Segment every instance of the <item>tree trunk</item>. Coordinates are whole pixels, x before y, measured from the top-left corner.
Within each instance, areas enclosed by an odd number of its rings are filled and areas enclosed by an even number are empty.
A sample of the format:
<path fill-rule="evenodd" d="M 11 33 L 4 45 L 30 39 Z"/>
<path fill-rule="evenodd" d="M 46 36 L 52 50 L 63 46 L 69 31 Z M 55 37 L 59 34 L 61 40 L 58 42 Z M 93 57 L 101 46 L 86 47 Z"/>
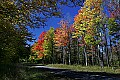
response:
<path fill-rule="evenodd" d="M 77 64 L 80 64 L 80 60 L 79 51 L 79 43 L 77 39 Z"/>
<path fill-rule="evenodd" d="M 103 50 L 103 46 L 102 49 L 101 59 L 103 63 L 103 68 L 104 66 L 104 57 Z"/>
<path fill-rule="evenodd" d="M 69 51 L 69 66 L 71 63 L 71 53 Z"/>
<path fill-rule="evenodd" d="M 69 39 L 68 50 L 69 48 L 68 53 L 69 53 L 68 56 L 69 62 L 68 60 L 69 64 L 68 62 L 69 66 L 71 63 L 71 36 L 69 32 Z"/>
<path fill-rule="evenodd" d="M 92 64 L 94 67 L 94 50 L 92 53 Z"/>
<path fill-rule="evenodd" d="M 85 60 L 85 65 L 88 66 L 87 55 L 86 50 L 86 46 L 85 44 L 84 48 Z"/>
<path fill-rule="evenodd" d="M 101 60 L 100 51 L 100 46 L 98 44 L 98 56 L 99 64 L 101 67 L 102 69 L 103 67 L 103 61 Z"/>
<path fill-rule="evenodd" d="M 107 65 L 109 68 L 109 61 L 108 48 L 107 38 L 107 34 L 106 31 L 107 33 L 106 26 L 105 24 L 104 27 L 105 27 L 103 31 L 104 31 L 105 43 L 105 47 L 106 59 Z"/>
<path fill-rule="evenodd" d="M 117 51 L 118 61 L 118 66 L 120 66 L 120 56 L 119 49 L 118 48 L 120 47 L 115 46 L 117 47 Z"/>
<path fill-rule="evenodd" d="M 63 64 L 66 64 L 65 56 L 66 54 L 65 47 L 63 47 Z"/>
<path fill-rule="evenodd" d="M 92 46 L 91 44 L 92 56 L 92 65 L 94 65 L 94 56 L 95 52 L 93 47 Z"/>
<path fill-rule="evenodd" d="M 51 57 L 52 61 L 52 64 L 56 63 L 55 62 L 55 58 L 54 53 L 53 41 L 51 42 L 52 44 L 52 48 L 51 53 L 52 51 L 52 57 L 51 55 L 52 59 Z"/>
<path fill-rule="evenodd" d="M 109 58 L 107 45 L 105 47 L 106 59 L 107 65 L 109 68 Z"/>
<path fill-rule="evenodd" d="M 109 37 L 110 43 L 110 58 L 111 66 L 113 66 L 113 58 L 112 49 L 111 38 L 112 37 Z"/>

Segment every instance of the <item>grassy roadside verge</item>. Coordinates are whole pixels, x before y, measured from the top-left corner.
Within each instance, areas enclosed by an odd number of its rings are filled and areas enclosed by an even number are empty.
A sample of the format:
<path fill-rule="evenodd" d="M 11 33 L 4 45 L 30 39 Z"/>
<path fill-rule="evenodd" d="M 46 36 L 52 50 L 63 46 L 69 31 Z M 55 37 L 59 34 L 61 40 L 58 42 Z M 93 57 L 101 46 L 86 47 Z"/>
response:
<path fill-rule="evenodd" d="M 57 64 L 49 64 L 45 66 L 52 67 L 62 69 L 69 69 L 74 71 L 78 71 L 91 72 L 103 72 L 115 74 L 120 74 L 120 66 L 119 68 L 115 68 L 109 67 L 110 68 L 106 67 L 102 68 L 99 66 L 89 66 L 85 67 L 87 66 L 75 65 L 71 65 Z"/>
<path fill-rule="evenodd" d="M 0 64 L 0 80 L 19 80 L 17 79 L 21 80 L 25 80 L 23 79 L 26 75 L 25 74 L 25 69 L 22 65 L 16 64 L 12 64 L 14 63 L 10 64 Z"/>
<path fill-rule="evenodd" d="M 50 79 L 54 77 L 48 72 L 44 71 L 44 72 L 36 68 L 35 70 L 35 68 L 31 69 L 25 66 L 41 66 L 44 64 L 0 64 L 0 80 L 48 80 L 48 76 L 50 80 L 51 80 L 53 79 Z"/>

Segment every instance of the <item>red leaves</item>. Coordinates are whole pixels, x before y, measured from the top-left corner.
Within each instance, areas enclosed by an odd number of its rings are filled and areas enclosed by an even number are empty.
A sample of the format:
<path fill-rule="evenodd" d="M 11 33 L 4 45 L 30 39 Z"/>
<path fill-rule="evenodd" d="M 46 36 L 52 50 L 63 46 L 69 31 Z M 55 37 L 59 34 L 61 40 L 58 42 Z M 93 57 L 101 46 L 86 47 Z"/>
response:
<path fill-rule="evenodd" d="M 39 37 L 38 41 L 33 45 L 32 50 L 34 52 L 37 54 L 37 58 L 42 58 L 44 56 L 43 51 L 44 51 L 43 47 L 44 37 L 46 33 L 47 32 L 42 32 Z"/>
<path fill-rule="evenodd" d="M 115 0 L 107 0 L 109 1 L 105 0 L 107 3 L 106 4 L 108 8 L 109 14 L 110 12 L 110 16 L 111 18 L 115 18 L 119 16 L 120 16 L 120 6 L 119 2 L 118 2 Z"/>
<path fill-rule="evenodd" d="M 55 36 L 54 40 L 56 44 L 54 45 L 59 46 L 66 46 L 69 41 L 68 40 L 68 25 L 66 21 L 62 20 L 60 23 L 61 25 L 62 26 L 56 29 L 54 34 Z"/>
<path fill-rule="evenodd" d="M 42 44 L 44 41 L 44 39 L 40 39 L 42 40 L 38 39 L 38 45 L 42 45 Z"/>
<path fill-rule="evenodd" d="M 40 58 L 41 58 L 45 55 L 41 53 L 40 53 L 39 52 L 37 57 Z"/>
<path fill-rule="evenodd" d="M 43 51 L 43 47 L 42 46 L 44 41 L 44 37 L 46 33 L 47 32 L 42 32 L 39 37 L 38 42 L 39 49 L 37 50 Z"/>
<path fill-rule="evenodd" d="M 39 40 L 43 39 L 46 33 L 45 31 L 41 33 L 38 40 Z"/>
<path fill-rule="evenodd" d="M 117 18 L 115 17 L 120 16 L 120 8 L 118 9 L 110 12 L 109 10 L 110 14 L 110 17 L 113 18 Z"/>

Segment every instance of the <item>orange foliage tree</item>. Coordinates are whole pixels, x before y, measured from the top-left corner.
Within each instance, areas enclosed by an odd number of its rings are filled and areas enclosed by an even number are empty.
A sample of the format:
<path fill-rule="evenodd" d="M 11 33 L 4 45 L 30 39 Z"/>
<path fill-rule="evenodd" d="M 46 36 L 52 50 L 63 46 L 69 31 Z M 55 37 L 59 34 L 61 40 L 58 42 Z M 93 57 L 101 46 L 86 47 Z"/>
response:
<path fill-rule="evenodd" d="M 66 21 L 62 20 L 63 21 L 60 21 L 61 26 L 56 29 L 54 34 L 55 38 L 54 37 L 55 45 L 58 46 L 67 46 L 68 40 L 68 26 Z"/>
<path fill-rule="evenodd" d="M 39 37 L 38 41 L 35 43 L 33 45 L 31 50 L 33 53 L 30 57 L 30 59 L 34 59 L 38 60 L 43 58 L 45 55 L 43 54 L 44 50 L 43 45 L 44 41 L 44 37 L 46 33 L 47 32 L 42 32 Z"/>

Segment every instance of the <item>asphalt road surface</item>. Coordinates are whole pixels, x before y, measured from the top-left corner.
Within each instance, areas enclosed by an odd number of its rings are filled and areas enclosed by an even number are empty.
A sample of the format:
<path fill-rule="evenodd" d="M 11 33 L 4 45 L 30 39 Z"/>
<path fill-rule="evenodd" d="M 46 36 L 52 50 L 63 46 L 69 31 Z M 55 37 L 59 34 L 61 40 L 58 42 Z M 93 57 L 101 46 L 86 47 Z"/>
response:
<path fill-rule="evenodd" d="M 72 71 L 68 69 L 58 69 L 50 67 L 43 66 L 39 66 L 33 65 L 35 66 L 29 66 L 30 69 L 36 69 L 40 70 L 44 72 L 45 71 L 47 71 L 54 75 L 54 77 L 59 77 L 61 78 L 57 80 L 120 80 L 120 74 L 113 74 L 102 72 L 83 72 L 77 71 L 79 72 L 75 71 Z M 68 79 L 63 79 L 65 78 L 70 78 Z"/>

